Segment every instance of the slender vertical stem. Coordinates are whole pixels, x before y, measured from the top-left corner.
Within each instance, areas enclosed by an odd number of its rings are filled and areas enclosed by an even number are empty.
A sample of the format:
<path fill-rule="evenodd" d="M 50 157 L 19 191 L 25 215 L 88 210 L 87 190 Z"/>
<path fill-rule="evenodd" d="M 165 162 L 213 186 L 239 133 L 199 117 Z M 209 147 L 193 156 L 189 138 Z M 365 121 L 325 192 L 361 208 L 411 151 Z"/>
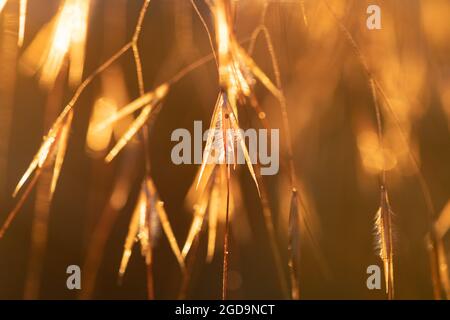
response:
<path fill-rule="evenodd" d="M 280 93 L 276 97 L 280 106 L 280 110 L 282 118 L 282 128 L 286 141 L 286 142 L 289 183 L 291 192 L 297 194 L 296 179 L 296 171 L 294 162 L 293 145 L 286 100 L 282 84 L 280 68 L 270 34 L 265 25 L 265 19 L 268 9 L 269 1 L 265 1 L 261 13 L 259 26 L 254 31 L 252 34 L 249 47 L 249 52 L 252 53 L 254 49 L 257 37 L 261 33 L 263 33 L 265 37 L 267 46 L 271 60 L 272 67 L 274 72 L 276 85 Z M 293 267 L 292 255 L 290 245 L 288 245 L 289 256 L 289 268 L 291 287 L 291 296 L 294 300 L 299 298 L 299 287 L 298 280 Z M 299 196 L 298 200 L 302 207 L 306 208 Z"/>
<path fill-rule="evenodd" d="M 286 100 L 282 85 L 281 76 L 278 60 L 277 60 L 274 48 L 269 32 L 265 26 L 261 26 L 261 30 L 265 36 L 266 41 L 270 56 L 275 77 L 276 84 L 281 94 L 277 98 L 279 102 L 281 111 L 282 121 L 282 126 L 286 140 L 289 182 L 292 194 L 295 194 L 295 198 L 306 211 L 306 207 L 301 198 L 297 193 L 296 168 L 295 170 L 294 158 L 293 145 Z M 289 267 L 291 283 L 291 299 L 299 299 L 300 295 L 300 286 L 298 282 L 297 271 L 293 264 L 293 252 L 290 252 L 292 248 L 288 244 L 289 258 Z M 294 235 L 289 234 L 289 239 Z"/>
<path fill-rule="evenodd" d="M 148 300 L 154 300 L 155 298 L 154 293 L 153 274 L 153 263 L 151 262 L 146 264 L 147 291 L 147 296 Z M 153 250 L 150 248 L 148 248 L 148 250 Z"/>
<path fill-rule="evenodd" d="M 230 166 L 231 165 L 227 164 L 227 189 L 226 210 L 225 231 L 224 240 L 223 267 L 222 300 L 227 300 L 228 294 L 227 290 L 228 286 L 228 274 L 229 252 L 229 220 L 230 198 Z M 227 154 L 225 150 L 225 155 Z"/>
<path fill-rule="evenodd" d="M 145 94 L 145 89 L 143 71 L 142 62 L 138 46 L 138 43 L 146 13 L 151 0 L 145 0 L 140 12 L 134 35 L 132 41 L 132 50 L 134 59 L 140 97 Z M 149 300 L 154 300 L 153 271 L 152 246 L 149 244 L 147 253 L 150 258 L 146 260 L 147 288 L 147 296 Z M 150 153 L 148 141 L 148 126 L 144 125 L 141 131 L 143 149 L 145 164 L 146 177 L 149 177 L 151 168 Z M 152 208 L 147 208 L 147 219 L 150 220 L 149 210 Z M 149 234 L 149 240 L 153 235 Z M 149 233 L 150 233 L 151 226 L 149 227 Z"/>

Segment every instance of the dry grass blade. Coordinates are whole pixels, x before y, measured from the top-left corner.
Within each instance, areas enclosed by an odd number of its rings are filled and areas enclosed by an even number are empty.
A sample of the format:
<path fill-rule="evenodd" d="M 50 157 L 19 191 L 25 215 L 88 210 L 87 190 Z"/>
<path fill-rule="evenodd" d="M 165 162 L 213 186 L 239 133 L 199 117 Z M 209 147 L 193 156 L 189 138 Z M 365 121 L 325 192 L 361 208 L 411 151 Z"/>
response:
<path fill-rule="evenodd" d="M 135 120 L 125 133 L 119 140 L 113 148 L 106 157 L 105 160 L 107 162 L 111 162 L 118 154 L 128 143 L 145 124 L 148 119 L 150 115 L 152 110 L 152 106 L 146 106 L 143 110 L 139 116 Z"/>
<path fill-rule="evenodd" d="M 166 212 L 164 208 L 164 203 L 160 200 L 153 182 L 149 177 L 146 184 L 146 185 L 149 196 L 154 204 L 157 215 L 161 224 L 163 230 L 169 242 L 171 248 L 179 264 L 182 271 L 185 272 L 185 264 L 183 256 L 180 249 L 176 238 L 174 234 L 169 220 Z"/>
<path fill-rule="evenodd" d="M 187 207 L 194 207 L 194 215 L 188 235 L 182 251 L 184 258 L 188 255 L 194 241 L 202 229 L 207 212 L 208 212 L 208 220 L 210 223 L 210 213 L 213 200 L 212 190 L 215 182 L 215 177 L 217 173 L 217 166 L 212 164 L 210 165 L 206 165 L 206 170 L 203 172 L 199 171 L 190 189 L 186 198 Z M 199 180 L 201 172 L 203 178 Z M 200 184 L 199 184 L 195 181 L 200 181 Z"/>
<path fill-rule="evenodd" d="M 37 168 L 41 168 L 47 159 L 51 149 L 54 145 L 56 137 L 57 136 L 52 134 L 45 137 L 44 141 L 27 169 L 19 181 L 14 191 L 13 197 L 16 197 L 19 192 L 28 180 L 33 173 Z"/>
<path fill-rule="evenodd" d="M 158 228 L 161 226 L 168 240 L 172 250 L 183 272 L 185 268 L 184 258 L 180 250 L 176 239 L 173 232 L 162 202 L 159 198 L 154 185 L 150 178 L 148 178 L 142 185 L 138 200 L 130 222 L 129 230 L 125 241 L 124 250 L 119 270 L 119 277 L 122 278 L 128 264 L 129 259 L 132 253 L 132 249 L 135 241 L 139 240 L 141 247 L 141 253 L 145 258 L 147 266 L 151 266 L 152 260 L 152 247 L 155 242 Z"/>
<path fill-rule="evenodd" d="M 208 220 L 208 236 L 206 260 L 209 264 L 212 260 L 215 252 L 218 228 L 220 213 L 223 208 L 224 199 L 223 196 L 227 191 L 225 182 L 226 180 L 226 166 L 214 166 L 212 172 L 208 172 L 208 181 L 203 181 L 204 186 L 195 194 L 199 200 L 191 199 L 194 197 L 193 190 L 195 190 L 195 182 L 192 187 L 187 198 L 187 202 L 195 202 L 195 211 L 193 220 L 183 251 L 183 255 L 186 256 L 195 238 L 200 231 L 206 216 Z"/>
<path fill-rule="evenodd" d="M 283 93 L 273 83 L 265 73 L 260 69 L 249 55 L 245 51 L 238 42 L 232 30 L 232 20 L 231 15 L 230 2 L 223 0 L 218 0 L 211 4 L 211 9 L 214 15 L 215 20 L 216 38 L 218 50 L 219 74 L 220 86 L 225 89 L 229 101 L 235 113 L 237 113 L 236 106 L 236 101 L 250 96 L 253 87 L 255 83 L 255 78 L 259 79 L 264 86 L 278 99 L 281 99 Z"/>
<path fill-rule="evenodd" d="M 256 177 L 251 159 L 246 146 L 245 141 L 238 123 L 235 114 L 230 110 L 229 118 L 231 123 L 232 128 L 236 136 L 238 142 L 243 153 L 248 169 L 257 188 L 258 194 L 260 194 L 260 191 L 258 182 Z"/>
<path fill-rule="evenodd" d="M 195 239 L 201 231 L 203 224 L 205 216 L 207 204 L 207 200 L 205 196 L 201 204 L 194 206 L 194 217 L 189 230 L 188 235 L 182 250 L 182 255 L 185 260 L 190 250 Z"/>
<path fill-rule="evenodd" d="M 150 103 L 145 106 L 139 115 L 119 140 L 110 152 L 105 159 L 106 162 L 111 162 L 118 154 L 127 144 L 138 132 L 145 124 L 149 118 L 154 107 L 155 107 L 162 102 L 160 101 L 164 98 L 168 91 L 168 86 L 163 85 L 144 99 L 138 98 L 136 103 L 132 103 L 123 109 L 127 109 L 123 112 L 119 112 L 119 116 L 116 120 L 121 118 L 129 114 L 130 110 L 139 109 L 142 105 L 141 103 L 146 101 L 150 96 Z"/>
<path fill-rule="evenodd" d="M 124 107 L 107 119 L 97 125 L 96 130 L 102 130 L 106 128 L 120 120 L 132 114 L 138 110 L 146 106 L 151 105 L 155 106 L 167 95 L 169 88 L 168 84 L 163 84 L 153 91 L 145 94 L 133 101 L 129 104 Z"/>
<path fill-rule="evenodd" d="M 42 168 L 46 163 L 49 157 L 54 151 L 55 147 L 59 149 L 58 145 L 61 140 L 61 137 L 64 136 L 63 132 L 68 132 L 70 125 L 71 114 L 68 109 L 67 112 L 63 112 L 51 128 L 48 133 L 44 138 L 43 142 L 37 153 L 34 157 L 32 161 L 24 174 L 17 185 L 13 194 L 14 198 L 16 196 L 23 186 L 28 180 L 33 173 L 37 168 Z M 68 137 L 63 137 L 65 141 Z M 67 142 L 66 140 L 63 144 L 65 145 Z"/>
<path fill-rule="evenodd" d="M 144 185 L 141 192 L 145 201 L 138 202 L 139 214 L 139 219 L 138 232 L 137 236 L 140 242 L 141 246 L 141 255 L 145 258 L 145 262 L 147 266 L 151 266 L 152 260 L 152 249 L 154 240 L 151 223 L 152 221 L 152 216 L 155 211 L 154 203 L 154 199 L 148 197 L 148 191 Z"/>
<path fill-rule="evenodd" d="M 145 195 L 141 192 L 135 209 L 132 215 L 127 236 L 125 241 L 124 248 L 119 270 L 119 278 L 122 278 L 126 270 L 130 257 L 131 257 L 134 244 L 136 242 L 139 229 L 141 212 L 142 208 L 146 208 L 146 204 Z"/>
<path fill-rule="evenodd" d="M 39 178 L 43 167 L 48 165 L 49 162 L 56 152 L 56 157 L 54 170 L 52 180 L 52 187 L 50 191 L 50 197 L 53 194 L 63 161 L 68 138 L 68 133 L 70 129 L 72 114 L 72 110 L 67 106 L 50 129 L 48 133 L 44 138 L 40 148 L 17 185 L 13 194 L 14 198 L 18 194 L 27 182 L 29 181 L 28 185 L 14 208 L 9 214 L 5 222 L 0 229 L 0 239 L 2 237 L 21 208 L 28 197 Z"/>
<path fill-rule="evenodd" d="M 72 122 L 73 116 L 73 110 L 68 115 L 66 120 L 62 128 L 58 144 L 53 174 L 51 185 L 51 189 L 50 190 L 52 196 L 54 192 L 60 175 L 66 152 L 68 143 L 70 130 Z"/>
<path fill-rule="evenodd" d="M 256 78 L 259 79 L 262 84 L 266 87 L 268 91 L 272 93 L 275 97 L 279 99 L 283 96 L 281 92 L 269 78 L 256 64 L 252 58 L 240 47 L 237 50 L 238 57 L 244 61 L 249 70 L 253 73 Z"/>
<path fill-rule="evenodd" d="M 222 204 L 221 193 L 227 190 L 221 190 L 221 182 L 222 178 L 219 172 L 216 172 L 214 183 L 213 187 L 211 191 L 209 207 L 208 212 L 208 236 L 207 253 L 206 260 L 209 264 L 211 262 L 214 256 L 217 233 L 218 218 L 220 210 Z"/>
<path fill-rule="evenodd" d="M 184 259 L 182 255 L 177 241 L 172 229 L 166 212 L 164 208 L 164 203 L 160 200 L 156 205 L 156 211 L 161 222 L 162 228 L 169 242 L 171 248 L 179 264 L 182 271 L 184 272 L 185 268 L 185 264 Z"/>
<path fill-rule="evenodd" d="M 383 261 L 385 280 L 386 292 L 389 299 L 393 299 L 394 293 L 394 283 L 393 260 L 394 253 L 393 236 L 393 222 L 392 224 L 393 213 L 390 206 L 386 189 L 383 187 L 381 191 L 381 203 L 376 215 L 375 223 L 376 233 L 376 247 L 378 254 Z"/>
<path fill-rule="evenodd" d="M 203 175 L 205 170 L 208 163 L 214 163 L 208 158 L 212 157 L 212 153 L 214 145 L 213 144 L 215 138 L 216 132 L 216 125 L 217 125 L 220 107 L 223 103 L 223 96 L 220 94 L 218 97 L 214 110 L 210 126 L 208 133 L 206 144 L 203 156 L 203 160 L 197 179 L 196 190 L 203 181 L 208 182 L 209 178 L 203 180 Z"/>

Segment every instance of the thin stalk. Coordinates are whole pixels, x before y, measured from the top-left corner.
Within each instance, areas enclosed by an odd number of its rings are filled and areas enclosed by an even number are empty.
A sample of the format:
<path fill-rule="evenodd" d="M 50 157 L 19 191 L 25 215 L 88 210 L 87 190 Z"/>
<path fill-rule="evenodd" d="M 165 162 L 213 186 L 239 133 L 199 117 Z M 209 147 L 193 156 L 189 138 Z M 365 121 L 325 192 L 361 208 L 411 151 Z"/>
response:
<path fill-rule="evenodd" d="M 222 281 L 223 279 L 222 286 L 222 300 L 227 300 L 228 294 L 228 275 L 229 253 L 229 219 L 230 197 L 230 166 L 231 165 L 227 164 L 227 195 L 226 212 L 225 229 L 223 255 L 223 274 Z M 225 154 L 227 154 L 226 151 L 225 149 Z"/>
<path fill-rule="evenodd" d="M 260 187 L 260 199 L 265 225 L 268 235 L 269 239 L 269 243 L 271 251 L 275 264 L 275 266 L 280 283 L 280 288 L 282 292 L 285 296 L 289 295 L 288 291 L 288 287 L 286 281 L 285 273 L 283 269 L 282 261 L 279 250 L 278 243 L 276 237 L 276 231 L 273 222 L 273 214 L 270 206 L 268 193 L 265 182 L 260 172 L 260 165 L 255 163 L 256 170 L 255 170 L 257 182 Z M 253 94 L 250 98 L 250 102 L 258 116 L 263 112 L 256 98 Z M 265 117 L 260 120 L 264 128 L 268 131 L 270 130 L 269 124 Z"/>
<path fill-rule="evenodd" d="M 212 37 L 211 33 L 206 22 L 194 0 L 190 0 L 191 3 L 204 28 L 207 34 L 209 42 L 209 44 L 211 48 L 217 68 L 217 70 L 219 66 L 216 52 L 215 51 L 214 43 Z"/>
<path fill-rule="evenodd" d="M 275 77 L 275 83 L 280 93 L 276 97 L 279 103 L 282 117 L 282 129 L 286 138 L 287 159 L 288 173 L 291 192 L 297 194 L 296 179 L 296 172 L 293 153 L 293 146 L 286 101 L 281 79 L 281 75 L 278 61 L 269 31 L 265 25 L 265 19 L 267 12 L 269 3 L 267 0 L 263 6 L 260 18 L 260 24 L 254 31 L 251 36 L 249 48 L 250 54 L 254 51 L 256 40 L 260 33 L 264 34 L 271 61 L 272 66 Z M 299 286 L 297 277 L 294 268 L 289 267 L 291 287 L 291 298 L 295 299 L 299 299 Z M 296 198 L 304 209 L 307 210 L 300 196 L 296 197 Z M 292 253 L 289 253 L 290 257 L 289 265 L 291 265 Z M 266 224 L 270 231 L 270 226 Z"/>
<path fill-rule="evenodd" d="M 283 90 L 278 61 L 276 57 L 272 41 L 269 33 L 266 27 L 262 27 L 262 31 L 266 38 L 267 45 L 271 58 L 277 87 L 281 94 L 277 98 L 280 104 L 282 120 L 282 126 L 286 139 L 288 170 L 291 192 L 297 194 L 296 177 L 297 176 L 294 162 L 293 145 L 286 100 Z M 299 299 L 300 295 L 300 288 L 297 275 L 298 270 L 290 266 L 289 270 L 290 272 L 292 299 Z M 299 194 L 296 198 L 302 206 L 306 210 L 304 203 Z M 290 251 L 290 265 L 292 262 L 294 253 Z M 290 233 L 289 238 L 293 237 Z"/>
<path fill-rule="evenodd" d="M 147 287 L 147 294 L 148 300 L 154 300 L 155 298 L 154 290 L 153 271 L 153 254 L 152 250 L 153 245 L 152 238 L 153 237 L 152 232 L 152 223 L 151 219 L 150 214 L 147 214 L 148 234 L 149 243 L 148 246 L 147 250 L 148 250 L 146 259 L 146 265 Z M 148 207 L 149 204 L 147 204 L 147 212 L 150 210 L 152 209 Z"/>

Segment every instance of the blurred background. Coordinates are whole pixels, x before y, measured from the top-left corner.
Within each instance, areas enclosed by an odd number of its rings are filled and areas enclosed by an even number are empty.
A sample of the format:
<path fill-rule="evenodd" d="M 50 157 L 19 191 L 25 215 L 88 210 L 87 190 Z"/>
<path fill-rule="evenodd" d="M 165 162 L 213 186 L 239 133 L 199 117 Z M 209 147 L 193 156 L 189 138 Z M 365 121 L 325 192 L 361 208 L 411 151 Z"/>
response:
<path fill-rule="evenodd" d="M 374 107 L 365 73 L 333 16 L 322 1 L 304 0 L 305 23 L 301 1 L 270 0 L 264 24 L 268 28 L 279 63 L 294 141 L 295 162 L 305 201 L 316 216 L 319 255 L 307 246 L 303 246 L 300 277 L 301 297 L 307 299 L 385 299 L 384 290 L 367 290 L 367 266 L 381 263 L 374 250 L 374 218 L 379 205 L 378 176 L 385 158 L 391 206 L 395 214 L 395 279 L 396 299 L 433 299 L 429 264 L 424 239 L 429 227 L 425 201 L 410 154 L 414 154 L 429 188 L 446 245 L 447 260 L 450 253 L 450 235 L 444 231 L 449 224 L 450 166 L 450 2 L 446 0 L 329 0 L 330 7 L 351 32 L 366 58 L 375 78 L 381 83 L 396 116 L 385 109 L 383 119 L 385 145 L 378 144 Z M 104 157 L 132 119 L 127 118 L 100 134 L 91 126 L 139 96 L 132 53 L 128 52 L 89 85 L 76 104 L 65 163 L 53 199 L 47 197 L 52 171 L 44 169 L 42 176 L 0 243 L 0 299 L 146 299 L 146 264 L 136 245 L 122 284 L 118 285 L 118 271 L 128 227 L 144 173 L 142 149 L 138 140 L 134 141 L 110 164 L 105 164 Z M 131 39 L 142 4 L 142 0 L 80 0 L 78 20 L 69 28 L 60 27 L 60 40 L 54 35 L 65 0 L 28 0 L 22 46 L 18 46 L 21 27 L 20 0 L 7 0 L 0 15 L 0 220 L 2 224 L 17 201 L 11 195 L 49 129 L 82 80 Z M 208 127 L 219 89 L 216 65 L 209 60 L 172 87 L 159 113 L 150 123 L 149 147 L 153 179 L 163 201 L 179 245 L 183 245 L 192 220 L 192 211 L 184 201 L 198 169 L 196 165 L 174 165 L 169 157 L 175 143 L 169 139 L 173 130 L 184 127 L 193 133 L 193 121 L 200 120 Z M 256 189 L 247 170 L 236 171 L 236 205 L 231 222 L 229 299 L 288 299 L 278 277 Z M 188 0 L 151 0 L 139 41 L 146 91 L 150 91 L 185 67 L 211 53 L 207 34 Z M 222 257 L 222 235 L 219 231 L 216 254 L 210 263 L 205 261 L 207 234 L 202 233 L 186 297 L 194 299 L 217 299 L 221 297 Z M 290 195 L 286 170 L 282 167 L 278 176 L 265 177 L 283 268 L 284 282 L 288 282 L 287 257 L 287 230 Z M 179 296 L 182 275 L 165 236 L 161 233 L 154 248 L 154 283 L 156 299 L 174 299 Z M 238 40 L 245 41 L 260 23 L 264 0 L 238 0 L 234 27 Z M 281 128 L 281 115 L 277 101 L 258 83 L 255 89 L 271 128 Z M 256 42 L 253 58 L 270 78 L 274 78 L 270 55 L 262 35 Z M 82 289 L 71 291 L 66 288 L 66 267 L 74 264 L 82 268 Z M 372 3 L 382 8 L 382 30 L 366 29 L 366 9 Z M 249 127 L 259 123 L 252 109 L 241 112 L 243 125 Z M 212 17 L 205 2 L 198 0 L 197 4 L 209 27 L 213 31 Z M 61 57 L 52 48 L 72 48 Z M 285 138 L 281 135 L 283 158 Z"/>

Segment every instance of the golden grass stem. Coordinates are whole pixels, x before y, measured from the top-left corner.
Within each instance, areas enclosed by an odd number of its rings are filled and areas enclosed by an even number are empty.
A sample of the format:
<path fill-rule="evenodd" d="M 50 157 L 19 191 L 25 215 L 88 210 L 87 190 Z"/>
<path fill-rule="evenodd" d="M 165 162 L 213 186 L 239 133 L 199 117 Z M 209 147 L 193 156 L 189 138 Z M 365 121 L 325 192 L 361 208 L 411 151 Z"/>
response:
<path fill-rule="evenodd" d="M 306 209 L 302 199 L 297 193 L 296 171 L 294 162 L 293 145 L 286 100 L 285 97 L 282 86 L 281 75 L 278 61 L 270 34 L 264 24 L 265 15 L 267 11 L 267 7 L 263 11 L 261 27 L 260 31 L 264 34 L 272 65 L 275 77 L 275 82 L 280 93 L 277 97 L 280 106 L 282 119 L 282 127 L 286 140 L 288 172 L 291 190 L 296 201 L 298 200 L 302 206 Z M 299 299 L 300 295 L 299 279 L 297 275 L 299 266 L 294 266 L 294 256 L 297 254 L 292 250 L 298 250 L 301 248 L 292 248 L 291 244 L 288 245 L 289 259 L 289 268 L 291 284 L 291 299 Z M 289 233 L 288 237 L 291 239 L 295 236 L 300 236 L 291 234 L 292 228 L 288 227 Z M 293 205 L 298 205 L 291 200 L 291 205 L 290 212 L 294 211 Z M 303 210 L 301 214 L 305 214 Z"/>
<path fill-rule="evenodd" d="M 145 93 L 145 89 L 143 71 L 142 62 L 138 46 L 138 43 L 142 29 L 142 27 L 148 7 L 150 3 L 150 0 L 146 0 L 140 12 L 138 21 L 133 38 L 132 42 L 133 42 L 132 48 L 133 54 L 136 70 L 136 74 L 138 83 L 138 87 L 140 96 L 143 96 Z M 150 157 L 150 153 L 148 141 L 148 128 L 145 124 L 141 129 L 142 141 L 145 164 L 146 175 L 150 177 L 151 164 Z M 147 263 L 146 269 L 147 281 L 147 296 L 149 300 L 154 300 L 153 270 L 152 265 L 153 265 L 152 258 Z M 151 244 L 148 248 L 150 257 L 152 254 L 152 247 Z M 151 239 L 151 235 L 149 235 L 149 239 Z"/>
<path fill-rule="evenodd" d="M 209 42 L 209 44 L 211 48 L 217 68 L 219 67 L 217 56 L 215 49 L 214 44 L 211 33 L 205 20 L 194 0 L 190 0 L 191 3 L 204 28 L 207 34 Z"/>
<path fill-rule="evenodd" d="M 229 228 L 230 230 L 229 221 L 230 197 L 230 166 L 228 163 L 227 168 L 227 186 L 226 209 L 225 232 L 224 236 L 223 259 L 223 266 L 222 289 L 222 300 L 227 300 L 228 294 L 228 281 L 229 247 Z M 225 145 L 227 144 L 225 141 Z"/>
<path fill-rule="evenodd" d="M 288 262 L 289 272 L 291 283 L 291 297 L 294 301 L 300 299 L 299 271 L 300 253 L 300 245 L 299 241 L 300 237 L 299 231 L 299 227 L 298 198 L 297 200 L 298 195 L 297 190 L 293 189 L 292 191 L 289 215 L 288 228 Z"/>
<path fill-rule="evenodd" d="M 325 5 L 347 40 L 361 65 L 368 79 L 372 92 L 375 108 L 378 106 L 377 92 L 384 101 L 383 105 L 393 118 L 395 125 L 404 144 L 407 148 L 409 157 L 414 168 L 415 174 L 418 180 L 427 209 L 428 217 L 428 226 L 429 232 L 425 239 L 426 247 L 429 252 L 431 270 L 434 295 L 435 299 L 441 299 L 445 292 L 450 292 L 450 283 L 445 281 L 440 275 L 440 268 L 448 270 L 448 263 L 446 257 L 439 254 L 438 249 L 443 246 L 443 242 L 436 234 L 434 227 L 434 221 L 436 214 L 429 187 L 421 171 L 417 160 L 407 140 L 399 120 L 391 105 L 390 101 L 379 81 L 375 79 L 361 50 L 348 29 L 332 9 L 327 0 L 322 0 Z M 379 117 L 381 114 L 381 108 L 376 109 L 378 124 L 380 122 Z M 377 129 L 380 131 L 380 124 Z M 382 182 L 386 178 L 382 177 Z"/>

